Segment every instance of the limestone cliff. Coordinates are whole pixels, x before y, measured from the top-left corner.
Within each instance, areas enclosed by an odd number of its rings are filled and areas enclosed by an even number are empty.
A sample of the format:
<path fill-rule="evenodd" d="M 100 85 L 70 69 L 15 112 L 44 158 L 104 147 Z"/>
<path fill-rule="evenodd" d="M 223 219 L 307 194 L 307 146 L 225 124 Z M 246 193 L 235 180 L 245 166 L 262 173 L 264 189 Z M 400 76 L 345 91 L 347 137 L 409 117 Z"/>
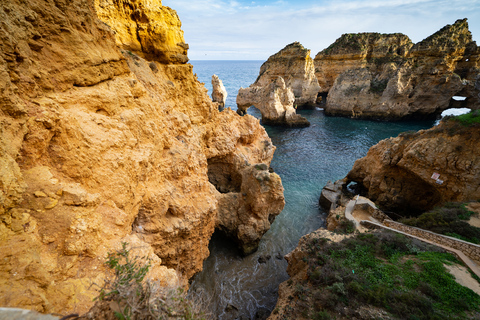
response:
<path fill-rule="evenodd" d="M 399 63 L 404 59 L 408 51 L 413 45 L 408 36 L 399 33 L 393 34 L 365 33 L 351 34 L 352 33 L 343 35 L 327 48 L 316 55 L 314 61 L 315 71 L 322 93 L 327 93 L 331 90 L 336 78 L 346 71 L 367 68 L 374 68 L 377 72 L 380 64 L 387 63 Z"/>
<path fill-rule="evenodd" d="M 150 256 L 154 264 L 149 277 L 165 283 L 184 281 L 200 270 L 204 259 L 208 256 L 208 241 L 218 223 L 219 193 L 209 179 L 222 179 L 223 172 L 211 172 L 210 164 L 220 159 L 228 166 L 253 171 L 257 163 L 269 164 L 275 149 L 265 131 L 252 116 L 240 117 L 230 110 L 220 113 L 193 74 L 191 65 L 186 64 L 186 48 L 176 13 L 155 0 L 135 1 L 27 1 L 14 0 L 0 4 L 0 119 L 1 123 L 0 148 L 0 305 L 29 308 L 42 312 L 84 312 L 89 308 L 96 293 L 94 284 L 101 285 L 105 274 L 104 261 L 106 254 L 118 248 L 122 241 L 129 242 L 137 253 Z M 242 209 L 255 216 L 238 224 L 250 230 L 265 232 L 268 227 L 254 229 L 265 216 L 269 223 L 284 205 L 280 178 L 274 175 L 266 188 L 259 185 L 261 206 L 255 210 Z M 276 200 L 274 215 L 265 201 Z M 99 21 L 95 9 L 106 23 Z M 177 271 L 182 274 L 184 280 L 178 278 Z"/>
<path fill-rule="evenodd" d="M 423 130 L 416 133 L 404 133 L 395 138 L 383 140 L 369 150 L 367 156 L 356 161 L 352 169 L 347 176 L 348 182 L 355 181 L 363 188 L 366 196 L 376 202 L 381 208 L 410 215 L 426 211 L 436 205 L 450 201 L 457 202 L 480 199 L 480 151 L 478 147 L 478 143 L 480 136 L 480 129 L 477 125 L 466 127 L 454 120 L 448 120 L 429 130 Z"/>
<path fill-rule="evenodd" d="M 154 60 L 164 63 L 184 63 L 188 61 L 187 53 L 188 46 L 185 42 L 181 26 L 181 22 L 175 11 L 168 7 L 162 5 L 161 0 L 144 0 L 140 1 L 118 0 L 94 0 L 98 17 L 114 30 L 116 42 L 121 49 L 128 50 L 149 60 Z"/>
<path fill-rule="evenodd" d="M 253 105 L 262 112 L 262 121 L 272 125 L 280 125 L 304 127 L 309 125 L 308 121 L 300 116 L 296 115 L 295 110 L 298 107 L 315 105 L 320 88 L 316 79 L 314 69 L 313 60 L 310 56 L 310 51 L 297 42 L 288 45 L 277 53 L 273 55 L 261 66 L 259 75 L 254 83 L 247 88 L 241 88 L 237 96 L 237 104 L 239 113 L 245 113 L 248 108 Z"/>
<path fill-rule="evenodd" d="M 315 76 L 313 59 L 310 56 L 310 50 L 304 48 L 299 42 L 295 42 L 288 45 L 277 53 L 273 55 L 261 66 L 259 75 L 256 80 L 252 85 L 263 87 L 276 80 L 279 76 L 283 78 L 287 87 L 292 88 L 295 98 L 295 105 L 299 106 L 315 104 L 320 88 Z"/>
<path fill-rule="evenodd" d="M 323 91 L 328 94 L 325 110 L 326 114 L 359 118 L 390 120 L 433 118 L 439 116 L 442 111 L 451 107 L 465 107 L 476 109 L 480 107 L 479 62 L 480 49 L 472 39 L 466 19 L 458 20 L 452 25 L 448 25 L 423 41 L 413 45 L 407 36 L 400 34 L 383 35 L 374 33 L 358 34 L 345 34 L 328 48 L 318 54 L 315 59 L 316 74 Z M 466 97 L 465 101 L 459 102 L 451 98 L 455 96 Z"/>
<path fill-rule="evenodd" d="M 269 125 L 277 125 L 291 127 L 306 127 L 310 125 L 307 119 L 297 114 L 294 104 L 295 98 L 292 88 L 287 86 L 283 78 L 279 76 L 273 81 L 265 86 L 251 86 L 247 88 L 240 88 L 238 92 L 236 100 L 238 108 L 236 112 L 242 115 L 246 114 L 248 108 L 253 105 L 262 113 L 262 123 Z"/>

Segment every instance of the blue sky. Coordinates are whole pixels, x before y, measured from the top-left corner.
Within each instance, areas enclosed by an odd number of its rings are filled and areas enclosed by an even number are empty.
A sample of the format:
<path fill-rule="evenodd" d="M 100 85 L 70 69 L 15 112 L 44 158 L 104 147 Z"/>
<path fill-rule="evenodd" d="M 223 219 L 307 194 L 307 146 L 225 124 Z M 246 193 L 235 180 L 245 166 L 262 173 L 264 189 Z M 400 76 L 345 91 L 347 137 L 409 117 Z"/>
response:
<path fill-rule="evenodd" d="M 254 1 L 230 0 L 163 0 L 162 4 L 176 10 L 181 20 L 186 42 L 190 45 L 189 56 L 190 60 L 264 60 L 290 43 L 298 41 L 312 51 L 312 56 L 327 47 L 344 33 L 372 32 L 389 33 L 401 32 L 407 35 L 415 42 L 421 41 L 447 24 L 452 24 L 458 19 L 468 18 L 470 29 L 478 46 L 480 38 L 480 0 L 336 0 L 323 0 L 319 1 L 307 0 Z"/>

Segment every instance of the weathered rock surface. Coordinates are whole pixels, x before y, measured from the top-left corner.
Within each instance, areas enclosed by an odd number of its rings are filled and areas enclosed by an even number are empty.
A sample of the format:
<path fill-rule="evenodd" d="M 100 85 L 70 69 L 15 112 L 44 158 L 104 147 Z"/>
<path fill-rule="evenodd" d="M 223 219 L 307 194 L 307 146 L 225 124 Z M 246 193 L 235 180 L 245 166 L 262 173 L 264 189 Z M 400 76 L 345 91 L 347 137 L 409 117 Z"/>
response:
<path fill-rule="evenodd" d="M 423 41 L 413 45 L 407 36 L 400 34 L 383 35 L 375 33 L 345 34 L 328 48 L 318 54 L 315 59 L 316 74 L 323 91 L 328 93 L 325 113 L 329 115 L 388 120 L 435 118 L 444 110 L 453 107 L 480 108 L 480 94 L 479 75 L 480 49 L 472 39 L 466 19 L 457 21 L 452 25 L 448 25 Z M 461 96 L 467 98 L 460 103 L 451 98 L 455 96 Z"/>
<path fill-rule="evenodd" d="M 176 12 L 170 8 L 162 5 L 161 0 L 136 1 L 94 0 L 98 17 L 113 29 L 115 33 L 115 38 L 119 47 L 145 58 L 149 60 L 155 60 L 165 64 L 170 63 L 186 63 L 188 60 L 187 54 L 188 46 L 185 42 L 181 26 L 181 22 Z"/>
<path fill-rule="evenodd" d="M 238 108 L 236 112 L 243 116 L 249 107 L 253 105 L 262 113 L 262 123 L 270 125 L 277 125 L 293 127 L 304 127 L 309 126 L 309 122 L 304 117 L 297 115 L 294 106 L 295 97 L 291 88 L 286 85 L 284 79 L 279 76 L 273 81 L 264 86 L 251 86 L 247 88 L 240 88 L 238 92 L 236 100 Z"/>
<path fill-rule="evenodd" d="M 459 202 L 480 199 L 480 150 L 478 146 L 480 135 L 480 128 L 476 126 L 466 127 L 453 120 L 448 120 L 429 130 L 423 130 L 416 133 L 406 133 L 394 138 L 383 140 L 369 150 L 367 156 L 356 161 L 352 169 L 347 176 L 348 181 L 354 181 L 364 188 L 364 193 L 380 207 L 389 211 L 399 212 L 408 215 L 413 215 L 430 209 L 434 206 L 449 201 Z"/>
<path fill-rule="evenodd" d="M 313 105 L 315 104 L 320 87 L 316 78 L 313 60 L 310 56 L 310 50 L 305 48 L 299 42 L 295 42 L 288 45 L 277 53 L 273 55 L 261 66 L 259 75 L 252 86 L 264 87 L 275 81 L 279 77 L 283 78 L 287 87 L 292 89 L 295 99 L 294 103 L 296 106 Z"/>
<path fill-rule="evenodd" d="M 222 82 L 217 75 L 213 75 L 211 80 L 212 86 L 212 100 L 213 102 L 217 102 L 220 109 L 222 111 L 225 107 L 226 100 L 228 95 L 226 90 Z"/>
<path fill-rule="evenodd" d="M 269 230 L 271 224 L 277 215 L 282 211 L 285 204 L 283 193 L 283 188 L 280 177 L 273 172 L 269 172 L 268 165 L 264 164 L 257 164 L 253 166 L 245 166 L 240 163 L 240 169 L 231 172 L 232 168 L 225 168 L 225 164 L 219 158 L 216 163 L 211 162 L 208 167 L 216 167 L 216 170 L 226 170 L 231 171 L 226 176 L 231 176 L 236 174 L 241 176 L 241 183 L 237 187 L 237 191 L 233 185 L 230 192 L 224 192 L 227 188 L 224 181 L 216 181 L 215 185 L 219 186 L 223 193 L 218 194 L 218 228 L 235 239 L 238 243 L 243 254 L 249 254 L 256 250 L 263 234 Z"/>
<path fill-rule="evenodd" d="M 183 40 L 178 19 L 174 11 L 162 6 L 160 1 L 116 1 L 112 3 L 77 0 L 67 1 L 12 1 L 0 4 L 0 123 L 0 305 L 26 308 L 48 313 L 86 312 L 92 304 L 92 299 L 97 293 L 94 284 L 102 285 L 106 270 L 104 264 L 106 254 L 120 248 L 122 241 L 130 243 L 134 250 L 154 260 L 149 277 L 169 284 L 181 282 L 176 271 L 181 273 L 184 281 L 200 270 L 208 253 L 208 243 L 217 223 L 218 193 L 209 181 L 209 161 L 213 158 L 231 162 L 234 167 L 243 158 L 245 171 L 256 163 L 269 164 L 275 149 L 258 121 L 250 116 L 240 117 L 230 110 L 220 113 L 208 97 L 206 88 L 197 81 L 181 50 L 176 49 Z M 279 197 L 280 185 L 278 180 L 258 201 Z M 135 47 L 134 28 L 136 24 L 141 47 Z M 111 25 L 112 29 L 98 19 L 94 10 Z M 261 219 L 254 217 L 251 226 Z M 127 50 L 119 50 L 117 43 Z"/>
<path fill-rule="evenodd" d="M 308 255 L 309 246 L 312 241 L 324 238 L 335 242 L 339 242 L 346 238 L 352 237 L 349 235 L 345 235 L 334 233 L 324 229 L 319 229 L 302 237 L 294 250 L 285 256 L 285 258 L 288 262 L 287 272 L 290 277 L 290 279 L 280 284 L 279 289 L 279 297 L 275 309 L 268 318 L 270 320 L 282 319 L 291 317 L 293 315 L 287 313 L 287 309 L 295 313 L 295 319 L 308 319 L 308 317 L 304 317 L 302 312 L 307 302 L 303 301 L 299 303 L 297 299 L 292 302 L 292 298 L 296 296 L 296 288 L 297 283 L 301 283 L 308 278 L 308 266 L 306 259 Z"/>
<path fill-rule="evenodd" d="M 322 93 L 328 93 L 332 88 L 337 77 L 348 70 L 353 70 L 371 68 L 378 70 L 378 66 L 382 64 L 400 62 L 406 55 L 408 51 L 413 45 L 408 36 L 399 33 L 393 34 L 367 33 L 359 33 L 357 34 L 344 34 L 331 45 L 327 48 L 316 55 L 314 60 L 315 70 L 315 74 L 318 80 Z"/>

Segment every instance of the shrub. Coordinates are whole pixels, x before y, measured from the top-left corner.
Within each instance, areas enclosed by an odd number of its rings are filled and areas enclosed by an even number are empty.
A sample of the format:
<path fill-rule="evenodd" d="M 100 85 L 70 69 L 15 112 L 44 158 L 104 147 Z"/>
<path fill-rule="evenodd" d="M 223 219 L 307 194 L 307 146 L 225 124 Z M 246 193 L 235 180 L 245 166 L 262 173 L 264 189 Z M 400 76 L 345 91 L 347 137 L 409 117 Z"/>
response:
<path fill-rule="evenodd" d="M 100 303 L 104 301 L 109 302 L 110 308 L 114 314 L 115 318 L 121 320 L 148 319 L 203 319 L 204 313 L 200 311 L 199 304 L 194 303 L 187 298 L 187 294 L 181 286 L 166 287 L 161 286 L 159 282 L 151 281 L 145 278 L 151 266 L 150 261 L 145 257 L 130 257 L 130 250 L 127 243 L 122 243 L 122 249 L 113 253 L 109 253 L 105 263 L 113 272 L 113 278 L 107 278 L 104 285 L 101 289 L 97 299 Z"/>
<path fill-rule="evenodd" d="M 466 126 L 471 126 L 476 124 L 480 124 L 480 110 L 473 110 L 471 112 L 457 116 L 456 116 L 449 118 L 459 122 L 463 125 Z"/>
<path fill-rule="evenodd" d="M 309 313 L 313 319 L 326 315 L 335 313 L 342 317 L 351 318 L 359 305 L 371 305 L 382 309 L 397 317 L 408 319 L 471 319 L 478 315 L 480 301 L 480 297 L 468 288 L 461 287 L 443 265 L 458 261 L 451 255 L 440 251 L 440 249 L 392 232 L 382 231 L 368 234 L 360 234 L 353 238 L 346 239 L 339 243 L 323 243 L 320 247 L 317 240 L 311 240 L 312 250 L 307 250 L 308 277 L 301 286 L 303 292 L 308 294 L 307 301 L 313 301 Z M 319 262 L 318 256 L 323 257 Z"/>
<path fill-rule="evenodd" d="M 405 224 L 424 229 L 441 234 L 458 238 L 462 240 L 478 244 L 480 244 L 480 228 L 472 226 L 463 220 L 468 220 L 475 213 L 466 209 L 466 204 L 462 203 L 447 203 L 442 207 L 434 208 L 433 210 L 426 212 L 415 218 L 402 219 L 401 222 Z"/>

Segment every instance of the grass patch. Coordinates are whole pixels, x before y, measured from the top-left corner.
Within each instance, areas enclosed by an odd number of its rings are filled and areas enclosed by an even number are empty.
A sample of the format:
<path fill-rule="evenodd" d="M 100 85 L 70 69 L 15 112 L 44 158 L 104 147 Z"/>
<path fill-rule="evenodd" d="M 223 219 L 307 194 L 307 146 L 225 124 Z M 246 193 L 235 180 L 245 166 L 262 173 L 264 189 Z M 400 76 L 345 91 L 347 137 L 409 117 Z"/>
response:
<path fill-rule="evenodd" d="M 308 313 L 311 319 L 328 319 L 328 315 L 340 315 L 347 318 L 354 316 L 360 306 L 369 305 L 382 309 L 394 316 L 403 319 L 473 319 L 479 316 L 480 296 L 457 283 L 454 278 L 443 265 L 459 262 L 450 254 L 442 252 L 437 248 L 395 233 L 382 231 L 368 234 L 362 234 L 338 243 L 331 243 L 313 238 L 307 248 L 308 279 L 297 285 L 303 289 L 295 291 L 309 304 L 303 304 L 302 312 L 306 314 L 304 307 L 309 308 Z M 292 310 L 291 317 L 296 314 Z M 296 301 L 300 301 L 298 296 Z"/>
<path fill-rule="evenodd" d="M 453 116 L 449 118 L 453 120 L 459 122 L 463 125 L 466 126 L 470 126 L 478 124 L 480 124 L 480 110 L 473 110 L 468 113 L 456 116 Z"/>
<path fill-rule="evenodd" d="M 468 210 L 465 203 L 447 203 L 442 207 L 438 207 L 415 218 L 408 218 L 400 220 L 402 223 L 441 234 L 454 237 L 459 239 L 477 244 L 480 244 L 480 229 L 469 224 L 464 220 L 469 220 L 471 216 L 475 214 L 474 212 Z"/>

